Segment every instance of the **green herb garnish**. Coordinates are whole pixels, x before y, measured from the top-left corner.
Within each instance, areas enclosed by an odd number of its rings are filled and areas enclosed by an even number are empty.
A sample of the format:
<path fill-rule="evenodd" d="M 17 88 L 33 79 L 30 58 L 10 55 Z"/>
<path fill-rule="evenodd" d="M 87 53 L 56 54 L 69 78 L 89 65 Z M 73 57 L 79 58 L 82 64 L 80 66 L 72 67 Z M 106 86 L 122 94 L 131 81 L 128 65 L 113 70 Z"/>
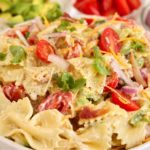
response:
<path fill-rule="evenodd" d="M 47 16 L 48 20 L 53 21 L 60 17 L 62 14 L 60 6 L 57 4 L 55 4 L 47 13 L 46 18 Z"/>
<path fill-rule="evenodd" d="M 92 49 L 94 49 L 94 58 L 95 56 L 93 65 L 97 72 L 102 75 L 108 75 L 109 74 L 109 70 L 107 68 L 105 64 L 105 61 L 101 53 L 100 54 L 100 49 L 96 46 Z"/>
<path fill-rule="evenodd" d="M 83 18 L 78 21 L 82 24 L 84 23 L 84 19 Z"/>
<path fill-rule="evenodd" d="M 76 28 L 70 25 L 72 24 L 68 21 L 64 20 L 62 20 L 60 25 L 55 29 L 55 32 L 61 32 L 65 30 L 70 31 L 72 32 L 76 30 Z"/>
<path fill-rule="evenodd" d="M 94 25 L 100 25 L 106 22 L 106 20 L 98 20 L 94 22 Z"/>
<path fill-rule="evenodd" d="M 64 90 L 65 91 L 72 90 L 76 90 L 80 89 L 86 84 L 86 80 L 82 78 L 75 80 L 71 74 L 66 72 L 64 73 L 60 76 L 58 77 L 57 82 L 58 86 Z"/>
<path fill-rule="evenodd" d="M 4 61 L 6 57 L 6 54 L 1 52 L 0 53 L 0 61 Z"/>
<path fill-rule="evenodd" d="M 11 45 L 9 49 L 13 57 L 12 62 L 12 63 L 17 64 L 21 62 L 22 60 L 26 58 L 26 53 L 23 47 L 14 45 L 12 45 L 12 47 Z"/>
<path fill-rule="evenodd" d="M 135 51 L 144 52 L 145 51 L 145 47 L 143 43 L 137 41 L 133 41 L 131 45 L 131 49 L 134 49 Z"/>
<path fill-rule="evenodd" d="M 30 35 L 30 32 L 26 32 L 25 35 L 26 40 Z"/>

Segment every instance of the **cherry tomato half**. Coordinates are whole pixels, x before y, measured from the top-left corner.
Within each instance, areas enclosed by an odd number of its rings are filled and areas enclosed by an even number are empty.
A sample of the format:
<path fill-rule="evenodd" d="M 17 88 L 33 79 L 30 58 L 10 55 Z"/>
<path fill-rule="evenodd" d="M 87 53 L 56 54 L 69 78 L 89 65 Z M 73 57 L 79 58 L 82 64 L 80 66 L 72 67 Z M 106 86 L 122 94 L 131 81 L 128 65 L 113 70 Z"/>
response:
<path fill-rule="evenodd" d="M 110 49 L 114 50 L 116 53 L 120 51 L 121 45 L 120 47 L 119 39 L 120 39 L 118 34 L 111 28 L 106 28 L 102 33 L 100 37 L 99 44 L 100 49 L 104 50 L 105 51 L 110 51 Z"/>
<path fill-rule="evenodd" d="M 8 84 L 3 86 L 3 91 L 6 97 L 11 101 L 17 101 L 19 99 L 23 99 L 21 98 L 25 97 L 26 94 L 24 89 L 23 86 L 19 85 L 21 86 L 17 86 L 13 83 Z"/>
<path fill-rule="evenodd" d="M 68 113 L 68 110 L 69 112 L 71 101 L 72 103 L 73 96 L 72 92 L 64 92 L 60 91 L 58 92 L 57 92 L 48 96 L 44 101 L 43 99 L 43 102 L 39 105 L 37 111 L 38 109 L 38 112 L 45 110 L 52 109 L 56 109 L 62 113 L 64 114 Z"/>
<path fill-rule="evenodd" d="M 128 4 L 126 0 L 114 0 L 114 2 L 116 6 L 117 12 L 120 13 L 118 14 L 122 16 L 127 15 L 131 12 L 130 7 L 129 8 Z M 133 0 L 131 0 L 131 1 L 132 1 Z"/>
<path fill-rule="evenodd" d="M 49 63 L 48 58 L 48 57 L 50 54 L 54 54 L 54 50 L 52 46 L 51 47 L 50 43 L 45 40 L 41 40 L 39 41 L 38 41 L 36 49 L 36 54 L 37 58 L 38 58 L 43 61 Z"/>
<path fill-rule="evenodd" d="M 30 45 L 34 45 L 38 43 L 38 37 L 35 35 L 30 35 L 27 39 L 27 40 Z"/>
<path fill-rule="evenodd" d="M 108 86 L 114 89 L 116 88 L 119 82 L 119 79 L 117 73 L 114 72 L 110 75 L 112 76 L 107 77 L 106 84 Z M 104 87 L 104 92 L 107 92 L 112 91 L 106 87 Z"/>
<path fill-rule="evenodd" d="M 98 1 L 96 0 L 77 0 L 74 5 L 78 10 L 86 14 L 99 15 L 100 15 Z"/>
<path fill-rule="evenodd" d="M 127 2 L 131 10 L 132 9 L 133 10 L 139 8 L 141 4 L 141 1 L 139 0 L 127 0 Z"/>
<path fill-rule="evenodd" d="M 129 96 L 125 95 L 126 94 L 119 92 L 121 91 L 115 90 L 117 92 L 112 92 L 112 99 L 111 100 L 114 104 L 119 105 L 119 106 L 127 111 L 135 111 L 139 109 L 140 108 L 135 101 L 132 101 Z M 122 102 L 121 98 L 120 97 L 120 96 L 128 102 L 127 104 Z M 117 94 L 118 93 L 120 94 Z"/>
<path fill-rule="evenodd" d="M 116 9 L 114 5 L 113 0 L 98 0 L 99 4 L 100 10 L 101 15 L 105 16 L 109 16 L 114 14 L 116 11 Z"/>

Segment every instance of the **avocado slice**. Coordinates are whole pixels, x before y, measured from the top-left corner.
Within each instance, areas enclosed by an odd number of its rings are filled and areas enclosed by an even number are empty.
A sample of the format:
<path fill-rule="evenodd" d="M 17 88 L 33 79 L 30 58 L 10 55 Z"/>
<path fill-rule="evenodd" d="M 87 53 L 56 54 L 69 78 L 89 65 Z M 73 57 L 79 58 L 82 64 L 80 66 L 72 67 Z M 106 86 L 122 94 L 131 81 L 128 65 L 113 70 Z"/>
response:
<path fill-rule="evenodd" d="M 8 0 L 0 0 L 0 10 L 3 12 L 7 10 L 11 7 L 11 2 Z"/>
<path fill-rule="evenodd" d="M 13 16 L 9 13 L 2 13 L 1 15 L 0 13 L 0 18 L 2 18 L 6 20 L 8 20 Z"/>
<path fill-rule="evenodd" d="M 8 22 L 9 25 L 12 26 L 18 23 L 20 23 L 24 21 L 23 17 L 20 15 L 16 15 L 18 16 L 11 17 Z"/>

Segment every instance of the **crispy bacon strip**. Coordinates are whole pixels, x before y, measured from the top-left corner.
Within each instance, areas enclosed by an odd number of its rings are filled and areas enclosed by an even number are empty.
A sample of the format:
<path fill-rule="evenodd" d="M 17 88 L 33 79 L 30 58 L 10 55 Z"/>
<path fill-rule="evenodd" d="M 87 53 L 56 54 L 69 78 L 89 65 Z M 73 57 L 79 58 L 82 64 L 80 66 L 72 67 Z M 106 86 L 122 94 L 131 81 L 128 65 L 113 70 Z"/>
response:
<path fill-rule="evenodd" d="M 109 112 L 109 108 L 105 108 L 96 110 L 92 110 L 92 109 L 86 106 L 86 107 L 83 108 L 79 114 L 79 118 L 82 119 L 90 119 L 98 117 L 104 115 Z"/>

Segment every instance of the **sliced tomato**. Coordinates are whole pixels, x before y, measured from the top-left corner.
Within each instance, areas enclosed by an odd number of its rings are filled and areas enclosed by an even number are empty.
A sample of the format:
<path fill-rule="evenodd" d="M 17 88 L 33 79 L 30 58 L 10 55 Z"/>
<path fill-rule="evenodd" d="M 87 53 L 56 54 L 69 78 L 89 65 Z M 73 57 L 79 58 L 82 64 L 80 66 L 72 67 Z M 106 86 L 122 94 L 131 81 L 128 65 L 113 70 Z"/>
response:
<path fill-rule="evenodd" d="M 54 54 L 54 50 L 52 46 L 51 47 L 50 43 L 45 40 L 42 40 L 38 41 L 36 49 L 36 54 L 37 58 L 38 58 L 43 61 L 47 63 L 49 63 L 48 58 L 48 57 L 50 54 Z"/>
<path fill-rule="evenodd" d="M 114 5 L 113 0 L 98 0 L 99 4 L 100 10 L 101 15 L 106 16 L 113 15 L 116 11 L 116 9 Z"/>
<path fill-rule="evenodd" d="M 110 49 L 114 50 L 116 53 L 120 51 L 121 45 L 120 47 L 119 39 L 120 39 L 118 34 L 111 28 L 106 28 L 102 33 L 100 37 L 99 44 L 100 49 L 106 51 L 110 51 Z"/>
<path fill-rule="evenodd" d="M 67 58 L 68 59 L 80 57 L 83 53 L 81 45 L 77 42 L 77 44 L 76 42 L 74 46 L 73 46 L 71 51 L 69 51 Z"/>
<path fill-rule="evenodd" d="M 102 7 L 100 7 L 104 10 L 102 11 L 109 11 L 113 6 L 113 0 L 101 0 L 101 3 Z"/>
<path fill-rule="evenodd" d="M 110 75 L 112 76 L 107 77 L 106 84 L 108 86 L 114 89 L 116 88 L 119 82 L 119 79 L 117 73 L 114 72 Z M 111 90 L 106 87 L 104 87 L 104 92 L 108 92 Z"/>
<path fill-rule="evenodd" d="M 139 8 L 141 5 L 141 1 L 139 0 L 127 0 L 127 2 L 131 10 L 133 10 Z"/>
<path fill-rule="evenodd" d="M 103 16 L 111 16 L 115 14 L 116 10 L 113 6 L 112 8 L 106 11 L 102 11 L 101 14 Z"/>
<path fill-rule="evenodd" d="M 58 92 L 57 92 L 48 96 L 47 98 L 43 100 L 43 101 L 38 107 L 38 112 L 50 109 L 56 109 L 62 113 L 65 114 L 69 112 L 71 105 L 71 101 L 72 103 L 73 96 L 72 92 L 64 92 L 60 91 Z"/>
<path fill-rule="evenodd" d="M 35 35 L 30 35 L 27 39 L 27 40 L 30 45 L 34 45 L 38 43 L 38 37 Z"/>
<path fill-rule="evenodd" d="M 135 101 L 132 101 L 129 96 L 125 95 L 126 94 L 119 92 L 121 91 L 115 90 L 116 92 L 113 91 L 112 94 L 112 99 L 111 100 L 114 104 L 119 105 L 119 106 L 127 111 L 135 111 L 139 109 L 140 108 Z M 125 100 L 127 103 L 123 102 Z M 124 100 L 121 99 L 123 98 Z"/>
<path fill-rule="evenodd" d="M 6 97 L 11 101 L 16 101 L 23 98 L 23 96 L 24 98 L 26 94 L 24 89 L 23 86 L 17 86 L 13 83 L 8 84 L 3 86 L 3 91 Z"/>
<path fill-rule="evenodd" d="M 128 4 L 126 0 L 114 0 L 114 1 L 117 11 L 119 14 L 120 15 L 122 16 L 127 15 L 131 12 L 130 7 L 129 8 Z"/>
<path fill-rule="evenodd" d="M 100 15 L 98 1 L 96 0 L 77 0 L 74 5 L 78 10 L 86 14 L 96 15 Z"/>
<path fill-rule="evenodd" d="M 85 18 L 86 21 L 89 26 L 94 20 L 93 18 Z"/>

